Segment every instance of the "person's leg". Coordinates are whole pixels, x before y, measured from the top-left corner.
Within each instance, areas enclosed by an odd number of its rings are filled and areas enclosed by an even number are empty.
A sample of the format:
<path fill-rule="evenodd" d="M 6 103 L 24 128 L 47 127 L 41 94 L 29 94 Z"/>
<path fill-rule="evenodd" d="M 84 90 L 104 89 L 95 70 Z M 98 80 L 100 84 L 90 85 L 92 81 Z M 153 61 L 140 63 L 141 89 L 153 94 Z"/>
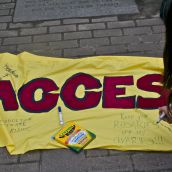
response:
<path fill-rule="evenodd" d="M 160 115 L 164 112 L 166 115 L 163 120 L 169 123 L 172 123 L 172 106 L 171 108 L 172 102 L 172 0 L 163 0 L 160 11 L 160 16 L 164 22 L 166 30 L 166 34 L 164 51 L 163 55 L 164 65 L 164 80 L 163 84 L 165 88 L 170 89 L 171 93 L 169 97 L 168 105 L 163 107 L 160 107 L 159 110 Z"/>
<path fill-rule="evenodd" d="M 160 16 L 164 22 L 166 29 L 166 37 L 164 51 L 163 55 L 164 63 L 164 86 L 167 88 L 171 88 L 172 86 L 172 21 L 172 0 L 163 0 L 160 11 Z"/>

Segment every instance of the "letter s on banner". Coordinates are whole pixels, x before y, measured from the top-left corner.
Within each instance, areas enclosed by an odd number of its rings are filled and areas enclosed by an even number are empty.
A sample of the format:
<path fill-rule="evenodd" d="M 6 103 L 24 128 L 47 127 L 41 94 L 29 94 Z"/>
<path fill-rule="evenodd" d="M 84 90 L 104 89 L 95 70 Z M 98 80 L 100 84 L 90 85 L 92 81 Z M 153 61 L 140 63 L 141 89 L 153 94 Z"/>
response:
<path fill-rule="evenodd" d="M 137 107 L 143 109 L 156 109 L 167 104 L 168 97 L 168 93 L 167 90 L 163 89 L 164 88 L 160 85 L 153 85 L 153 81 L 154 82 L 160 83 L 162 80 L 162 75 L 158 74 L 149 74 L 142 77 L 143 78 L 138 79 L 137 83 L 137 87 L 142 90 L 150 92 L 155 92 L 159 94 L 160 96 L 157 98 L 145 98 L 141 96 L 138 96 L 137 101 Z"/>

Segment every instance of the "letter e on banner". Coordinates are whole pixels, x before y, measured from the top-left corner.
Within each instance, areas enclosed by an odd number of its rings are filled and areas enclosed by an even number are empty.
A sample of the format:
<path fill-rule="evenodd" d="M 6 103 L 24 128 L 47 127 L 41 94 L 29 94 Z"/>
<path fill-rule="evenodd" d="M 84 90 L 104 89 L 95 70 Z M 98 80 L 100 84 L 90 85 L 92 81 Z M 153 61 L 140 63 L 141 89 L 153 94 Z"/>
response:
<path fill-rule="evenodd" d="M 134 108 L 135 106 L 135 96 L 123 97 L 116 97 L 119 95 L 125 95 L 125 88 L 117 88 L 117 85 L 134 85 L 133 76 L 117 76 L 115 77 L 104 77 L 104 83 L 103 100 L 103 108 L 123 108 L 127 109 Z"/>

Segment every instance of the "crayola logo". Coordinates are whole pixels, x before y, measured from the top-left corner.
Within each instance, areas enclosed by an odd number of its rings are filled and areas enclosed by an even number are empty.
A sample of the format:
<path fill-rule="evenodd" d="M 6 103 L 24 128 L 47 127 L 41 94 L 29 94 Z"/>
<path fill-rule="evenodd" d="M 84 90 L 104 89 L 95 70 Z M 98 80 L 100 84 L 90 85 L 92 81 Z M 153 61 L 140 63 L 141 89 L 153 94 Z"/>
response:
<path fill-rule="evenodd" d="M 68 135 L 72 134 L 75 129 L 75 125 L 71 126 L 64 131 L 59 135 L 59 138 L 64 138 L 66 136 L 70 136 Z"/>

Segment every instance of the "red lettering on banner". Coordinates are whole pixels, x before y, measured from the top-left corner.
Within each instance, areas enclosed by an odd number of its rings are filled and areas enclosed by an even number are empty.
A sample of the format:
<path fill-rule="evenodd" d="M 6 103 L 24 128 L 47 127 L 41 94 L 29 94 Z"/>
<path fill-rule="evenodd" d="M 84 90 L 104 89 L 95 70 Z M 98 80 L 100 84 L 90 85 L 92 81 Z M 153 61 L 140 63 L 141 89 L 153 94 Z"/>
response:
<path fill-rule="evenodd" d="M 101 88 L 101 84 L 99 80 L 90 75 L 83 73 L 77 73 L 68 79 L 63 86 L 60 94 L 62 99 L 67 107 L 73 110 L 80 110 L 92 108 L 97 106 L 99 103 L 101 96 L 101 92 L 90 91 L 86 91 L 88 90 Z M 85 94 L 84 98 L 80 98 L 76 97 L 76 91 L 79 85 L 84 85 L 86 92 L 85 90 Z"/>
<path fill-rule="evenodd" d="M 129 109 L 137 107 L 143 109 L 155 109 L 159 107 L 167 104 L 167 98 L 169 94 L 168 90 L 164 90 L 162 86 L 157 84 L 152 84 L 155 82 L 160 83 L 163 77 L 159 74 L 149 74 L 142 77 L 138 79 L 137 84 L 137 88 L 149 92 L 153 92 L 159 94 L 156 98 L 150 97 L 144 97 L 143 95 L 139 95 L 136 102 L 136 95 L 130 96 L 125 96 L 127 87 L 126 89 L 124 86 L 134 86 L 134 80 L 133 76 L 120 76 L 104 77 L 104 85 L 103 92 L 94 89 L 100 89 L 102 86 L 100 80 L 88 74 L 84 73 L 78 73 L 67 79 L 62 88 L 60 94 L 62 100 L 67 107 L 73 110 L 82 110 L 91 108 L 96 107 L 99 103 L 102 95 L 103 99 L 102 108 L 114 108 Z M 46 78 L 38 78 L 30 81 L 21 87 L 18 92 L 18 97 L 21 107 L 26 111 L 32 113 L 37 113 L 48 112 L 56 106 L 59 97 L 59 93 L 52 93 L 52 91 L 57 91 L 59 88 L 53 80 Z M 2 102 L 3 107 L 5 111 L 16 110 L 18 109 L 18 105 L 16 97 L 14 90 L 10 81 L 0 81 L 0 98 Z M 84 95 L 82 98 L 77 97 L 76 92 L 80 85 L 85 86 Z M 35 100 L 35 92 L 39 89 L 41 89 L 43 93 L 42 94 L 41 100 Z"/>
<path fill-rule="evenodd" d="M 146 75 L 139 79 L 138 79 L 137 83 L 137 87 L 140 89 L 145 91 L 158 93 L 160 96 L 157 98 L 145 98 L 142 96 L 138 96 L 137 101 L 137 107 L 143 109 L 155 109 L 162 106 L 166 105 L 167 103 L 168 92 L 161 87 L 163 86 L 157 85 L 153 85 L 153 82 L 161 82 L 162 80 L 162 75 L 158 74 L 148 74 L 150 75 Z"/>
<path fill-rule="evenodd" d="M 2 102 L 4 110 L 7 111 L 13 111 L 18 109 L 18 104 L 16 98 L 16 96 L 11 83 L 10 81 L 0 81 L 0 98 Z"/>
<path fill-rule="evenodd" d="M 45 78 L 40 78 L 32 80 L 31 81 L 24 85 L 19 89 L 18 96 L 20 103 L 22 107 L 25 111 L 33 113 L 37 113 L 48 112 L 56 106 L 58 100 L 59 94 L 57 94 L 49 93 L 49 92 L 58 90 L 59 89 L 55 83 L 53 82 L 55 81 Z M 35 91 L 38 89 L 42 89 L 43 93 L 42 94 L 42 99 L 38 101 L 35 101 L 34 97 Z"/>
<path fill-rule="evenodd" d="M 135 96 L 125 97 L 116 97 L 119 95 L 125 95 L 125 88 L 117 88 L 118 85 L 134 85 L 133 76 L 118 76 L 114 77 L 105 77 L 104 79 L 104 83 L 103 100 L 103 108 L 123 108 L 127 109 L 134 108 L 135 106 Z"/>

